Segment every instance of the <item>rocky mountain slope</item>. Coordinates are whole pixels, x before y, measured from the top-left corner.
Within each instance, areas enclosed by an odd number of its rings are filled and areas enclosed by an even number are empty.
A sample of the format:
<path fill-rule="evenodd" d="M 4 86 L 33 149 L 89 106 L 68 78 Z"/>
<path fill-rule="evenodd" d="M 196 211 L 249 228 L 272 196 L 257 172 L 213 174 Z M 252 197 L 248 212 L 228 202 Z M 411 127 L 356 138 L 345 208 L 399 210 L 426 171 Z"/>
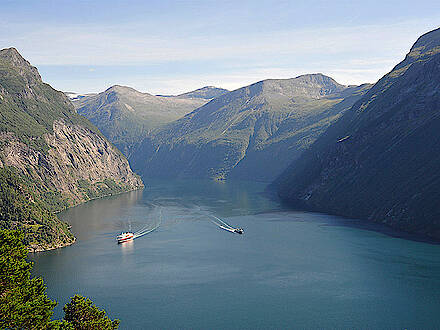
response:
<path fill-rule="evenodd" d="M 438 188 L 440 178 L 440 28 L 420 37 L 402 62 L 376 83 L 365 96 L 358 102 L 333 126 L 317 140 L 315 144 L 277 180 L 279 195 L 286 201 L 295 205 L 332 213 L 378 221 L 406 231 L 419 233 L 440 239 L 440 192 Z"/>
<path fill-rule="evenodd" d="M 132 172 L 126 159 L 88 120 L 77 114 L 67 97 L 43 82 L 36 68 L 32 66 L 13 48 L 0 50 L 0 167 L 4 169 L 6 179 L 14 182 L 12 191 L 27 191 L 29 196 L 22 204 L 28 203 L 31 209 L 38 199 L 38 208 L 42 208 L 44 212 L 56 212 L 66 208 L 95 198 L 140 188 L 142 184 L 141 180 Z M 29 237 L 33 237 L 29 242 L 36 250 L 47 249 L 60 246 L 61 237 L 65 237 L 65 226 L 55 217 L 37 216 L 10 222 L 3 216 L 1 223 L 2 228 L 26 228 Z M 46 241 L 44 237 L 52 237 Z"/>
<path fill-rule="evenodd" d="M 155 177 L 192 176 L 222 179 L 233 176 L 243 179 L 270 181 L 280 173 L 332 123 L 348 108 L 365 93 L 369 85 L 347 87 L 339 84 L 332 79 L 321 74 L 312 74 L 291 79 L 262 81 L 219 96 L 186 116 L 150 134 L 138 147 L 129 159 L 133 167 L 146 177 Z"/>
<path fill-rule="evenodd" d="M 205 90 L 192 94 L 176 96 L 157 96 L 146 93 L 142 93 L 132 88 L 128 87 L 116 85 L 99 94 L 80 97 L 72 100 L 78 113 L 89 119 L 92 123 L 98 127 L 102 133 L 126 155 L 129 155 L 133 147 L 140 141 L 153 129 L 182 117 L 188 113 L 209 101 L 201 96 L 208 95 L 210 90 Z"/>

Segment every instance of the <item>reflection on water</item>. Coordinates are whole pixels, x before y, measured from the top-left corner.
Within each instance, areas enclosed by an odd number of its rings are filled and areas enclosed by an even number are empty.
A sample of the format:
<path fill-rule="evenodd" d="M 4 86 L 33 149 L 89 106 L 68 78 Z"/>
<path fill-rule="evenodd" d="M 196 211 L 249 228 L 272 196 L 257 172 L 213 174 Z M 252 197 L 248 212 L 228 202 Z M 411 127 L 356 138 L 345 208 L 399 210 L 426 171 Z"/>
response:
<path fill-rule="evenodd" d="M 121 329 L 176 328 L 201 329 L 231 328 L 236 329 L 279 328 L 440 328 L 440 301 L 437 294 L 440 288 L 440 246 L 404 240 L 345 225 L 355 221 L 322 214 L 284 210 L 275 202 L 266 198 L 262 193 L 265 187 L 261 184 L 240 182 L 221 182 L 181 181 L 172 183 L 148 182 L 145 190 L 94 201 L 66 211 L 60 217 L 71 223 L 78 242 L 69 247 L 30 256 L 35 262 L 34 274 L 44 276 L 50 296 L 58 301 L 55 317 L 63 317 L 62 307 L 74 293 L 90 297 L 98 305 L 106 309 L 110 316 L 121 319 Z M 162 222 L 157 230 L 133 241 L 117 245 L 115 238 L 118 233 L 130 229 L 134 231 L 156 224 L 161 214 Z M 245 228 L 245 235 L 230 234 L 211 223 L 212 215 L 222 218 L 232 225 Z"/>
<path fill-rule="evenodd" d="M 82 240 L 93 238 L 97 230 L 118 231 L 126 229 L 127 223 L 130 219 L 126 219 L 127 211 L 133 208 L 136 208 L 137 203 L 142 199 L 143 193 L 142 191 L 134 191 L 128 193 L 104 198 L 99 200 L 94 200 L 77 207 L 72 208 L 60 214 L 61 218 L 68 223 L 73 225 L 72 229 L 77 239 Z M 118 219 L 121 221 L 108 221 L 108 219 Z M 104 208 L 102 202 L 106 203 Z"/>
<path fill-rule="evenodd" d="M 122 255 L 125 255 L 133 253 L 134 249 L 134 242 L 133 240 L 125 242 L 121 243 L 120 242 L 120 246 L 122 253 Z"/>

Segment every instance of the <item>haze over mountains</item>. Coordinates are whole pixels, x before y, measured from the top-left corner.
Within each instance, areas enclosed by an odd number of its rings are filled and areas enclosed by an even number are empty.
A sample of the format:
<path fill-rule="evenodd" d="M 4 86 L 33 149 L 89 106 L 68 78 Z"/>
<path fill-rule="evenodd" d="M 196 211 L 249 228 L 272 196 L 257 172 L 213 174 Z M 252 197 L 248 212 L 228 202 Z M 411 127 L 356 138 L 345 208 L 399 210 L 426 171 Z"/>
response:
<path fill-rule="evenodd" d="M 440 239 L 440 188 L 440 83 L 440 28 L 420 37 L 402 62 L 375 84 L 373 88 L 358 102 L 307 151 L 299 161 L 293 163 L 285 173 L 277 179 L 279 194 L 283 199 L 298 206 L 320 211 L 382 222 L 406 231 L 419 233 Z"/>
<path fill-rule="evenodd" d="M 312 74 L 291 79 L 265 80 L 219 96 L 186 116 L 153 132 L 142 141 L 130 158 L 131 165 L 145 177 L 201 177 L 219 179 L 225 179 L 229 177 L 267 181 L 274 179 L 294 159 L 305 149 L 335 120 L 368 90 L 369 85 L 355 86 L 342 86 L 329 77 L 319 74 Z"/>
<path fill-rule="evenodd" d="M 128 156 L 134 146 L 138 143 L 153 129 L 182 117 L 186 114 L 206 103 L 212 98 L 227 91 L 227 90 L 211 87 L 205 87 L 195 91 L 175 96 L 157 96 L 146 93 L 142 93 L 130 87 L 115 85 L 101 93 L 74 97 L 72 101 L 78 113 L 86 117 L 101 130 L 101 132 L 125 154 Z"/>

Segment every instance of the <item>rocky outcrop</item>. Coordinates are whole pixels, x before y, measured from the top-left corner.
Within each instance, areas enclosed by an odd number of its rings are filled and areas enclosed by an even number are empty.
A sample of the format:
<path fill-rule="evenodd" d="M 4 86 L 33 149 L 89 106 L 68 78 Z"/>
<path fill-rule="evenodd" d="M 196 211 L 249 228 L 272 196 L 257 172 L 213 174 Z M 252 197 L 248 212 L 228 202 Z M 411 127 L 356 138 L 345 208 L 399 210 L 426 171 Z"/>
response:
<path fill-rule="evenodd" d="M 28 176 L 44 190 L 60 192 L 61 201 L 67 206 L 72 206 L 95 198 L 140 188 L 142 184 L 141 180 L 131 171 L 128 162 L 122 154 L 103 137 L 84 127 L 77 125 L 68 125 L 59 119 L 53 123 L 53 133 L 43 135 L 48 147 L 47 152 L 36 150 L 21 142 L 11 133 L 4 133 L 0 135 L 0 144 L 4 145 L 2 152 L 3 164 L 7 166 L 12 166 L 20 170 L 22 174 Z"/>

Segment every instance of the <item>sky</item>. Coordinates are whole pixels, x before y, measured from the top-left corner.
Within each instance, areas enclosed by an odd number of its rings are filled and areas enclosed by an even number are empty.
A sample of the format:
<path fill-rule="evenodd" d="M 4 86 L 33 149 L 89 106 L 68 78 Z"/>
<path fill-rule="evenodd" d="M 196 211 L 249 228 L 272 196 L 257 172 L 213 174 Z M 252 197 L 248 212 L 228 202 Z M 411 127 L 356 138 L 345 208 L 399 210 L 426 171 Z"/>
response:
<path fill-rule="evenodd" d="M 344 84 L 374 83 L 401 61 L 419 36 L 440 26 L 440 1 L 351 0 L 266 1 L 255 0 L 251 1 L 168 1 L 56 0 L 50 1 L 0 0 L 0 48 L 15 47 L 30 63 L 38 68 L 43 80 L 59 90 L 81 93 L 100 92 L 115 84 L 130 86 L 140 91 L 155 94 L 178 94 L 205 86 L 216 86 L 232 90 L 265 79 L 289 78 L 308 73 L 323 73 Z"/>

